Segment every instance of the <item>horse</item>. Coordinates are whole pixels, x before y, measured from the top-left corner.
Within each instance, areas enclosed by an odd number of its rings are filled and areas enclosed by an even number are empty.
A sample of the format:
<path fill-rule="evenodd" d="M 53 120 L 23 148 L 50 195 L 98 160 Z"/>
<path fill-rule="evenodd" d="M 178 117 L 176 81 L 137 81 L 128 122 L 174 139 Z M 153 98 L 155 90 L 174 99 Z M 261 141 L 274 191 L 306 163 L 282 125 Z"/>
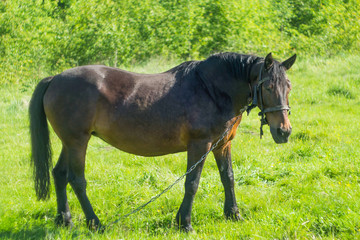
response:
<path fill-rule="evenodd" d="M 86 181 L 84 173 L 86 153 L 88 142 L 92 135 L 98 137 L 118 149 L 132 154 L 144 156 L 157 156 L 187 151 L 187 169 L 191 168 L 211 147 L 229 127 L 231 127 L 216 147 L 212 149 L 219 171 L 225 194 L 224 214 L 227 219 L 242 220 L 237 204 L 234 189 L 234 180 L 231 156 L 231 142 L 241 121 L 244 110 L 258 106 L 263 114 L 262 124 L 269 124 L 272 137 L 276 143 L 287 143 L 292 130 L 288 117 L 289 103 L 288 96 L 292 86 L 285 72 L 295 63 L 296 54 L 281 63 L 275 60 L 270 52 L 265 58 L 252 55 L 227 52 L 214 54 L 201 61 L 187 61 L 165 72 L 157 74 L 140 74 L 101 65 L 78 66 L 42 80 L 36 86 L 29 104 L 29 112 L 31 143 L 31 161 L 33 168 L 36 194 L 39 200 L 44 200 L 49 198 L 52 157 L 48 121 L 63 145 L 58 161 L 52 170 L 57 200 L 57 213 L 55 219 L 56 224 L 68 226 L 72 225 L 66 189 L 69 182 L 80 203 L 86 218 L 86 224 L 91 229 L 99 229 L 103 226 L 94 211 L 86 193 Z M 193 171 L 186 176 L 184 197 L 176 216 L 176 222 L 183 231 L 192 231 L 191 216 L 193 202 L 198 186 L 204 163 L 203 160 Z"/>

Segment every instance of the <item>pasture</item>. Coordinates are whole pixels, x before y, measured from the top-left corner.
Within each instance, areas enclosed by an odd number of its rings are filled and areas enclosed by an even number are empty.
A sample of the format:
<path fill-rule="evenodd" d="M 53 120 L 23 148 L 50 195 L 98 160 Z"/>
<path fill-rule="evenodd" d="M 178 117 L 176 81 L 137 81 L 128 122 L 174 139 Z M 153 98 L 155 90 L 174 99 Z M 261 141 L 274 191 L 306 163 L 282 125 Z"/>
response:
<path fill-rule="evenodd" d="M 241 222 L 233 222 L 225 219 L 223 213 L 224 193 L 214 158 L 210 153 L 206 161 L 192 212 L 192 222 L 195 232 L 187 234 L 176 229 L 175 217 L 184 193 L 183 181 L 162 197 L 139 212 L 110 227 L 102 234 L 90 232 L 85 226 L 85 218 L 73 190 L 68 186 L 68 195 L 74 223 L 73 229 L 55 227 L 54 221 L 56 210 L 56 199 L 53 183 L 50 201 L 40 202 L 36 200 L 30 165 L 30 151 L 27 109 L 32 92 L 38 79 L 27 78 L 26 84 L 3 84 L 0 88 L 1 133 L 0 158 L 0 239 L 185 239 L 360 239 L 360 136 L 359 132 L 360 100 L 360 56 L 341 55 L 330 58 L 300 58 L 288 73 L 292 86 L 290 97 L 292 133 L 289 143 L 280 145 L 275 144 L 269 132 L 269 127 L 265 125 L 263 140 L 259 139 L 259 120 L 256 109 L 244 117 L 233 142 L 232 153 L 236 196 L 241 213 L 245 220 Z M 128 154 L 111 147 L 99 139 L 92 137 L 87 152 L 86 174 L 88 185 L 87 191 L 95 211 L 102 222 L 106 224 L 129 212 L 163 190 L 186 171 L 186 153 L 146 158 Z M 180 63 L 175 61 L 170 63 L 162 59 L 155 59 L 144 65 L 125 69 L 136 72 L 151 73 L 164 71 Z M 55 163 L 59 154 L 61 143 L 52 131 L 51 136 Z"/>

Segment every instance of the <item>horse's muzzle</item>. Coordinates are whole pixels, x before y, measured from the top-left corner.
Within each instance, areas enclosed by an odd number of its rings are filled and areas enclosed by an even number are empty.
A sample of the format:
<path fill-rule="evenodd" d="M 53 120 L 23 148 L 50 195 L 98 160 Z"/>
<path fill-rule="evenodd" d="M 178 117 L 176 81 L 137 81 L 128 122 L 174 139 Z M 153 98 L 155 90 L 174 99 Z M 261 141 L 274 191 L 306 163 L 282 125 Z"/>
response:
<path fill-rule="evenodd" d="M 287 143 L 290 135 L 292 131 L 292 129 L 291 127 L 287 129 L 285 128 L 274 128 L 270 127 L 270 131 L 274 140 L 277 144 L 286 143 Z"/>

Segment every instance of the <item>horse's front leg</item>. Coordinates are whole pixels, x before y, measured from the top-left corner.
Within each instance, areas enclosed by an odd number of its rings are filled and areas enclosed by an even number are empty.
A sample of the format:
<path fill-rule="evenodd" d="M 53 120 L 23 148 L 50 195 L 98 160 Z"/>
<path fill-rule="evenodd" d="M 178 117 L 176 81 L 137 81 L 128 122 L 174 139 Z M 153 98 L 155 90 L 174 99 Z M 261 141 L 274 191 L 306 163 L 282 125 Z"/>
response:
<path fill-rule="evenodd" d="M 232 166 L 231 155 L 231 143 L 229 140 L 226 144 L 215 149 L 213 151 L 217 164 L 220 174 L 222 183 L 224 187 L 225 195 L 224 213 L 226 217 L 232 219 L 237 220 L 241 220 L 243 219 L 240 214 L 238 208 L 236 201 L 234 189 L 234 178 Z"/>
<path fill-rule="evenodd" d="M 203 167 L 205 160 L 204 160 L 190 173 L 186 176 L 185 187 L 185 193 L 184 198 L 176 217 L 176 221 L 181 229 L 187 232 L 193 230 L 191 223 L 191 213 L 193 201 L 198 188 L 200 178 Z M 210 149 L 211 143 L 208 141 L 201 140 L 203 141 L 192 141 L 188 146 L 187 170 L 189 170 L 195 163 L 199 161 L 202 156 Z"/>

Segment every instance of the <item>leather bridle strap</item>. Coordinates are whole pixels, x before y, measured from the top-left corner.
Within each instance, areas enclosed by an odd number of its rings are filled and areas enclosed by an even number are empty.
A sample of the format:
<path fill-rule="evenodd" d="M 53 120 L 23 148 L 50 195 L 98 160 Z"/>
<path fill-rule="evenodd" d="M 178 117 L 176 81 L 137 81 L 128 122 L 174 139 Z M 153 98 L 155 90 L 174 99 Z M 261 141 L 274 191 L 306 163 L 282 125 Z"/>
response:
<path fill-rule="evenodd" d="M 263 65 L 262 65 L 260 70 L 258 83 L 254 86 L 252 90 L 253 92 L 253 97 L 251 105 L 247 107 L 247 114 L 249 115 L 250 111 L 254 108 L 259 105 L 257 99 L 258 101 L 258 94 L 259 96 L 260 104 L 259 109 L 260 107 L 260 111 L 258 115 L 262 117 L 261 118 L 260 123 L 261 121 L 260 130 L 260 139 L 262 138 L 263 132 L 263 128 L 262 130 L 263 125 L 269 124 L 268 123 L 265 114 L 265 113 L 278 111 L 287 110 L 288 110 L 290 115 L 290 106 L 286 105 L 279 105 L 272 107 L 271 107 L 264 109 L 263 105 L 262 90 L 262 84 L 271 79 L 268 77 L 262 78 L 262 75 Z"/>
<path fill-rule="evenodd" d="M 267 108 L 262 111 L 263 113 L 272 112 L 286 110 L 290 110 L 290 107 L 288 106 L 282 105 L 278 105 L 278 106 Z"/>
<path fill-rule="evenodd" d="M 258 106 L 258 95 L 257 97 L 260 88 L 261 89 L 261 85 L 265 82 L 271 79 L 268 77 L 262 78 L 261 79 L 262 75 L 263 64 L 260 69 L 259 78 L 258 83 L 253 87 L 252 92 L 252 102 L 249 107 L 248 105 L 247 111 L 247 115 L 249 115 L 250 111 L 254 108 Z M 260 92 L 261 109 L 261 111 L 263 107 L 262 104 L 262 99 L 261 90 Z M 251 84 L 250 87 L 251 89 Z"/>

